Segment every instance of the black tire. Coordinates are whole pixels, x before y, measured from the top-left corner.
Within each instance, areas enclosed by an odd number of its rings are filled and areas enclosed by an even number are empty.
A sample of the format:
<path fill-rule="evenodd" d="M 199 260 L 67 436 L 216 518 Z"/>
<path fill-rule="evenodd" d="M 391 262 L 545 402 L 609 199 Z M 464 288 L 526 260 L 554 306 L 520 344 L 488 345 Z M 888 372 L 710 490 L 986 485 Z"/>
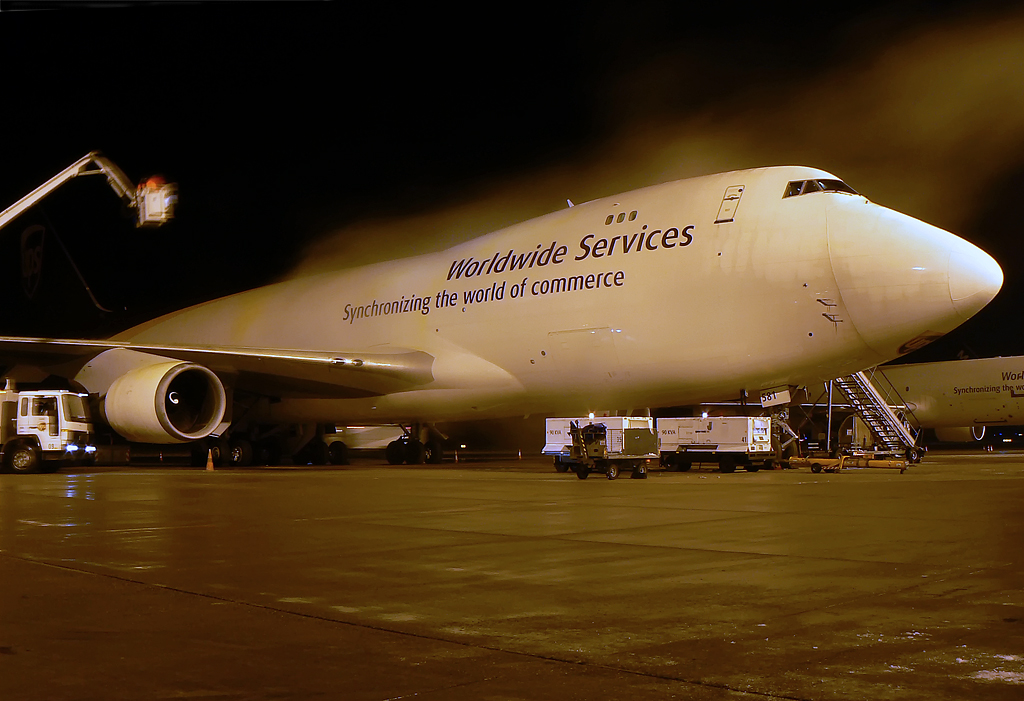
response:
<path fill-rule="evenodd" d="M 915 447 L 911 447 L 906 450 L 906 459 L 909 463 L 914 464 L 919 463 L 922 457 L 922 452 L 919 448 Z"/>
<path fill-rule="evenodd" d="M 7 446 L 4 452 L 4 467 L 8 472 L 22 474 L 38 473 L 42 470 L 43 464 L 41 453 L 35 446 L 23 441 L 14 441 Z"/>
<path fill-rule="evenodd" d="M 761 467 L 758 463 L 750 463 L 746 465 L 746 471 L 754 473 L 759 471 Z"/>
<path fill-rule="evenodd" d="M 227 463 L 232 467 L 246 467 L 252 465 L 253 459 L 253 449 L 250 441 L 244 438 L 237 438 L 230 441 L 230 447 L 227 458 Z"/>
<path fill-rule="evenodd" d="M 722 473 L 734 473 L 736 469 L 736 464 L 732 459 L 724 458 L 719 461 L 719 468 Z"/>
<path fill-rule="evenodd" d="M 818 463 L 812 463 L 811 467 L 811 471 L 816 474 L 821 472 L 822 470 L 822 465 Z"/>
<path fill-rule="evenodd" d="M 586 480 L 590 473 L 590 468 L 585 466 L 580 466 L 576 468 L 576 474 L 579 480 Z"/>
<path fill-rule="evenodd" d="M 388 464 L 393 465 L 397 465 L 402 464 L 405 460 L 405 447 L 402 441 L 396 440 L 389 443 L 386 449 L 385 454 Z"/>
<path fill-rule="evenodd" d="M 683 472 L 688 472 L 691 468 L 693 464 L 689 461 L 684 461 L 680 460 L 677 464 L 677 470 Z"/>
<path fill-rule="evenodd" d="M 335 465 L 349 465 L 348 449 L 347 445 L 342 441 L 335 440 L 330 443 L 328 449 L 330 464 Z"/>
<path fill-rule="evenodd" d="M 607 465 L 606 472 L 607 479 L 612 480 L 616 479 L 618 475 L 618 466 L 613 462 L 611 462 Z"/>
<path fill-rule="evenodd" d="M 414 465 L 424 464 L 426 460 L 426 449 L 423 443 L 418 440 L 413 439 L 406 442 L 404 447 L 405 453 L 405 460 L 407 464 Z"/>
<path fill-rule="evenodd" d="M 560 473 L 564 473 L 568 472 L 569 468 L 569 464 L 562 461 L 560 457 L 554 457 L 554 468 L 556 472 Z"/>
<path fill-rule="evenodd" d="M 425 462 L 429 464 L 440 464 L 444 458 L 444 452 L 442 442 L 435 438 L 430 438 L 425 445 Z"/>
<path fill-rule="evenodd" d="M 254 460 L 255 464 L 271 466 L 276 466 L 280 464 L 284 450 L 280 441 L 275 438 L 271 438 L 259 442 L 254 449 Z"/>
<path fill-rule="evenodd" d="M 645 479 L 648 477 L 646 465 L 641 464 L 633 469 L 631 476 L 632 479 Z"/>
<path fill-rule="evenodd" d="M 308 446 L 310 450 L 310 462 L 312 465 L 321 466 L 329 464 L 329 450 L 327 445 L 321 438 L 315 438 L 309 442 Z"/>
<path fill-rule="evenodd" d="M 213 463 L 215 467 L 220 467 L 229 465 L 230 453 L 230 446 L 226 438 L 217 438 L 209 445 L 212 452 Z"/>

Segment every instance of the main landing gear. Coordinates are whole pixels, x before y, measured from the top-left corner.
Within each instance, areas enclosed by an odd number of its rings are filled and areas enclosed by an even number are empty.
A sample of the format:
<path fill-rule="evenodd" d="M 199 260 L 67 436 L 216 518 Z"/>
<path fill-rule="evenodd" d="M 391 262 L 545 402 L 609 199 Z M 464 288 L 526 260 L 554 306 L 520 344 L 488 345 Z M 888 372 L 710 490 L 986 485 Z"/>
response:
<path fill-rule="evenodd" d="M 410 428 L 402 427 L 406 435 L 388 444 L 385 453 L 387 461 L 390 465 L 407 464 L 440 464 L 443 460 L 443 436 L 431 426 L 414 425 Z"/>

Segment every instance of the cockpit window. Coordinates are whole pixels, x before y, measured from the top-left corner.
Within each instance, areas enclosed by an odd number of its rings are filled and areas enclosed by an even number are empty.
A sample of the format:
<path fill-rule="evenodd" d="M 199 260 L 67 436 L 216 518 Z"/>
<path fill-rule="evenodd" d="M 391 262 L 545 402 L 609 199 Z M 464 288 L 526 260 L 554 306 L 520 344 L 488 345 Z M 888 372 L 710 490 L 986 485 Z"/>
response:
<path fill-rule="evenodd" d="M 858 192 L 840 180 L 834 179 L 813 179 L 802 181 L 792 181 L 788 183 L 784 194 L 784 198 L 815 192 L 838 192 L 857 195 Z"/>

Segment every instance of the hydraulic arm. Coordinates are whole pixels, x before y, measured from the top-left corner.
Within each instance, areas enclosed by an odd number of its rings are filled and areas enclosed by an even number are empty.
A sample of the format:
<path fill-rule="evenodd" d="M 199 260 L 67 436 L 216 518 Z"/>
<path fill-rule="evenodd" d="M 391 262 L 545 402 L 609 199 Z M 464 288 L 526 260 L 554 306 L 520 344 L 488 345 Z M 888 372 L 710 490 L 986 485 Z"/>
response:
<path fill-rule="evenodd" d="M 100 174 L 105 175 L 109 185 L 127 205 L 136 211 L 136 226 L 158 226 L 172 219 L 177 198 L 177 186 L 154 176 L 135 187 L 118 166 L 98 152 L 91 152 L 71 165 L 0 213 L 0 229 L 65 183 L 78 176 Z"/>

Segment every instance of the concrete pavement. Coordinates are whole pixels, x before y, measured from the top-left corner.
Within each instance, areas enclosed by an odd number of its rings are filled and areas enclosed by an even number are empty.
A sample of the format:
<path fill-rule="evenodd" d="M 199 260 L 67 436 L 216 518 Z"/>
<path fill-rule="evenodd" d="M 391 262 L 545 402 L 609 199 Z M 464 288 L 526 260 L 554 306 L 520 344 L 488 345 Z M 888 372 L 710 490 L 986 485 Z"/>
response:
<path fill-rule="evenodd" d="M 860 470 L 814 475 L 808 471 L 652 473 L 648 481 L 555 474 L 545 460 L 409 468 L 362 462 L 345 468 L 216 470 L 180 468 L 101 468 L 48 475 L 0 475 L 0 699 L 644 699 L 648 698 L 923 699 L 1019 699 L 1024 692 L 1024 455 L 931 456 L 908 471 Z"/>

